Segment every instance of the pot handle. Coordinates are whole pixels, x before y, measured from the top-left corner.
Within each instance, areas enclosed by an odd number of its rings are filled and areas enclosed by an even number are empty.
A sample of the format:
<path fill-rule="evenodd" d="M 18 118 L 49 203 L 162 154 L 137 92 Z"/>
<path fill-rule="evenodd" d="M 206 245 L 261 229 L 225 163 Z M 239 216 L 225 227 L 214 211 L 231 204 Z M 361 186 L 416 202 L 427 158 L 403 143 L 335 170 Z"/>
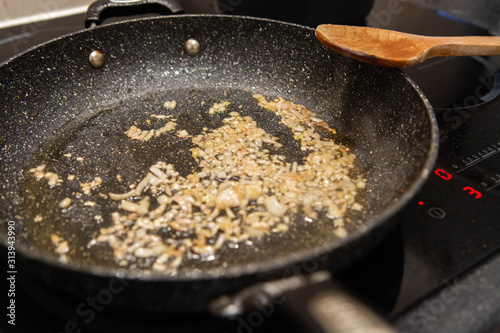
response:
<path fill-rule="evenodd" d="M 231 296 L 221 296 L 209 304 L 209 310 L 215 315 L 232 318 L 240 316 L 243 321 L 246 314 L 250 318 L 255 310 L 266 316 L 271 316 L 276 309 L 287 316 L 296 328 L 300 326 L 300 331 L 306 332 L 329 333 L 397 333 L 388 323 L 372 310 L 345 291 L 343 287 L 333 281 L 328 271 L 320 271 L 305 277 L 295 276 L 277 280 L 260 283 L 249 287 Z"/>
<path fill-rule="evenodd" d="M 89 28 L 101 25 L 103 21 L 111 17 L 124 16 L 129 16 L 141 14 L 155 13 L 162 14 L 179 14 L 183 13 L 183 8 L 174 0 L 98 0 L 89 5 L 85 18 L 85 27 Z"/>

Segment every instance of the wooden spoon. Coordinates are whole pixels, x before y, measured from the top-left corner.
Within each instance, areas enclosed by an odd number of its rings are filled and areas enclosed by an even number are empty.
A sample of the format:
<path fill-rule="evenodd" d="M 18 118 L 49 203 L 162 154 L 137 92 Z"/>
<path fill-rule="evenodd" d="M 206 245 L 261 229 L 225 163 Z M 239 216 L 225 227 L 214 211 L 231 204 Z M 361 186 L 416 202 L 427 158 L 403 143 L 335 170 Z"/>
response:
<path fill-rule="evenodd" d="M 500 37 L 477 36 L 459 37 L 432 37 L 409 34 L 388 30 L 374 28 L 338 25 L 321 25 L 316 28 L 316 36 L 319 41 L 334 51 L 365 62 L 377 65 L 391 67 L 404 67 L 414 65 L 432 57 L 487 55 L 500 55 Z"/>

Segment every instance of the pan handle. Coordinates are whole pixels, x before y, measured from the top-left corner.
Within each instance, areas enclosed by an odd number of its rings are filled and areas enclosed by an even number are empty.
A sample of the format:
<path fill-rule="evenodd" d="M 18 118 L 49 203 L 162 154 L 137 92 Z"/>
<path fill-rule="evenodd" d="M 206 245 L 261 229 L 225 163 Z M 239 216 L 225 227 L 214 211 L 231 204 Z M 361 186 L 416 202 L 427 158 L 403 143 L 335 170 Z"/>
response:
<path fill-rule="evenodd" d="M 297 325 L 301 325 L 305 332 L 344 333 L 397 333 L 389 324 L 370 308 L 348 293 L 343 287 L 332 280 L 332 278 L 316 284 L 310 284 L 286 294 L 286 301 L 283 308 L 285 313 L 295 318 Z"/>
<path fill-rule="evenodd" d="M 271 316 L 276 309 L 285 315 L 289 317 L 295 328 L 300 327 L 301 331 L 307 332 L 330 333 L 397 333 L 384 319 L 348 293 L 339 285 L 332 280 L 329 271 L 319 271 L 305 278 L 298 276 L 260 283 L 249 287 L 231 296 L 221 296 L 209 304 L 209 310 L 215 315 L 227 317 L 240 317 L 240 324 L 244 319 L 245 315 L 256 317 L 255 311 L 261 312 L 266 316 Z"/>
<path fill-rule="evenodd" d="M 85 18 L 85 27 L 89 28 L 100 25 L 105 20 L 112 17 L 123 16 L 128 16 L 151 13 L 164 14 L 179 14 L 183 13 L 183 8 L 174 0 L 101 0 L 93 2 L 89 6 Z"/>

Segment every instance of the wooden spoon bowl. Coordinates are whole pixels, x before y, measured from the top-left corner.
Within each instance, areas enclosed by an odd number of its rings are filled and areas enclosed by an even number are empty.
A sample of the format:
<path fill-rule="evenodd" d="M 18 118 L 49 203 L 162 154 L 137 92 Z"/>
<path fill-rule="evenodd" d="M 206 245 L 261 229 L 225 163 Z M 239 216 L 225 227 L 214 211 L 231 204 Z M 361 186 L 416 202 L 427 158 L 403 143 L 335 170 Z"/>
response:
<path fill-rule="evenodd" d="M 404 67 L 414 65 L 432 57 L 487 55 L 500 55 L 500 37 L 478 36 L 456 37 L 432 37 L 416 35 L 375 28 L 338 25 L 321 25 L 316 28 L 316 36 L 322 44 L 337 52 L 364 62 L 387 67 Z"/>

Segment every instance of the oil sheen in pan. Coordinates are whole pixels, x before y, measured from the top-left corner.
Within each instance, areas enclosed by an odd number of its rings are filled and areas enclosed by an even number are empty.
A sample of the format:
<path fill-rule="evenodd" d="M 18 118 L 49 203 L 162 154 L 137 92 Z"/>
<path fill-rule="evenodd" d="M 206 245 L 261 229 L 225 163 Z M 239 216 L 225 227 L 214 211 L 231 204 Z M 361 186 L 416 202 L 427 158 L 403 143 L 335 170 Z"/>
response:
<path fill-rule="evenodd" d="M 35 157 L 33 165 L 25 169 L 21 190 L 22 213 L 31 245 L 39 251 L 58 258 L 50 234 L 56 234 L 69 242 L 68 259 L 85 265 L 117 267 L 111 248 L 106 244 L 98 244 L 89 248 L 88 242 L 99 234 L 99 230 L 112 224 L 110 214 L 118 210 L 118 202 L 102 197 L 99 193 L 123 193 L 129 190 L 128 185 L 135 184 L 145 176 L 150 166 L 159 161 L 173 164 L 182 177 L 200 170 L 189 149 L 195 147 L 190 138 L 180 138 L 174 133 L 182 128 L 194 136 L 202 133 L 204 128 L 213 129 L 222 126 L 222 120 L 227 117 L 229 112 L 235 111 L 244 116 L 251 116 L 262 129 L 278 138 L 283 147 L 279 149 L 270 149 L 270 153 L 285 155 L 287 162 L 301 162 L 307 153 L 300 150 L 300 143 L 286 126 L 279 122 L 279 117 L 257 105 L 250 92 L 230 89 L 184 89 L 152 93 L 120 102 L 112 109 L 104 109 L 75 124 L 53 141 L 46 142 L 40 155 Z M 187 270 L 249 264 L 261 260 L 263 256 L 270 258 L 283 257 L 312 245 L 318 246 L 335 240 L 333 222 L 323 216 L 313 223 L 307 223 L 300 212 L 291 223 L 289 231 L 253 240 L 253 244 L 242 243 L 236 248 L 226 243 L 209 262 L 186 258 L 178 270 Z M 132 140 L 124 134 L 133 124 L 144 130 L 161 127 L 168 119 L 151 118 L 152 114 L 174 115 L 177 125 L 176 130 L 145 141 Z M 36 181 L 29 169 L 46 163 L 45 171 L 55 172 L 63 181 L 62 186 L 49 187 L 46 181 Z M 351 210 L 346 217 L 353 222 L 345 224 L 348 231 L 355 229 L 362 221 L 364 213 Z M 98 176 L 102 179 L 102 184 L 88 195 L 82 193 L 81 183 L 90 182 Z M 208 114 L 208 107 L 223 100 L 231 103 L 225 112 Z M 357 158 L 351 176 L 366 175 L 366 170 Z M 348 137 L 338 134 L 334 139 L 354 149 L 353 144 Z M 66 208 L 58 207 L 61 200 L 68 197 L 72 199 L 72 204 Z M 356 201 L 363 205 L 366 198 L 365 191 L 359 190 Z M 129 267 L 150 267 L 151 263 L 146 260 L 137 262 Z M 164 109 L 163 103 L 176 100 L 175 109 Z M 88 201 L 95 202 L 95 205 L 83 205 Z M 75 179 L 67 180 L 68 175 L 75 175 Z"/>

